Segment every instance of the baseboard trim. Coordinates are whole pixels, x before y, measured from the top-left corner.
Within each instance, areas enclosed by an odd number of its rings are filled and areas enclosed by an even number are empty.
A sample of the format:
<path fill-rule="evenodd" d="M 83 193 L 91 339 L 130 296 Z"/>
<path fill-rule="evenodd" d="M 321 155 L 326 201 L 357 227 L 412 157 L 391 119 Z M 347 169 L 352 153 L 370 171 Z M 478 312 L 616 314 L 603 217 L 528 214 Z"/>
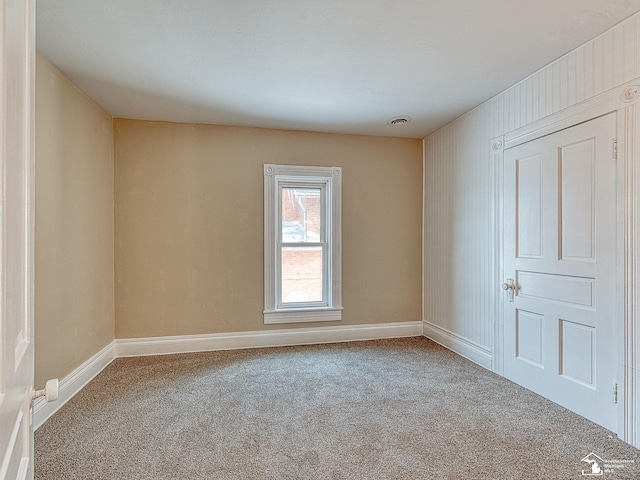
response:
<path fill-rule="evenodd" d="M 467 339 L 434 324 L 424 321 L 423 326 L 424 336 L 462 356 L 490 370 L 492 369 L 492 355 L 490 351 L 483 347 Z"/>
<path fill-rule="evenodd" d="M 123 339 L 115 339 L 116 357 L 122 357 L 157 355 L 222 350 L 269 347 L 370 340 L 417 336 L 422 336 L 423 332 L 422 321 L 402 322 L 346 326 L 300 328 L 212 334 Z"/>
<path fill-rule="evenodd" d="M 60 381 L 59 386 L 59 396 L 57 400 L 52 402 L 47 402 L 44 397 L 37 398 L 33 403 L 34 425 L 34 429 L 38 429 L 41 425 L 64 405 L 116 358 L 116 351 L 114 342 L 111 342 Z"/>
<path fill-rule="evenodd" d="M 45 422 L 116 358 L 123 357 L 158 355 L 207 351 L 252 348 L 358 341 L 419 336 L 423 335 L 423 325 L 421 321 L 329 327 L 319 327 L 198 335 L 124 339 L 116 339 L 85 362 L 61 381 L 59 387 L 59 399 L 53 402 L 48 402 L 42 397 L 34 400 L 34 429 L 38 429 Z"/>

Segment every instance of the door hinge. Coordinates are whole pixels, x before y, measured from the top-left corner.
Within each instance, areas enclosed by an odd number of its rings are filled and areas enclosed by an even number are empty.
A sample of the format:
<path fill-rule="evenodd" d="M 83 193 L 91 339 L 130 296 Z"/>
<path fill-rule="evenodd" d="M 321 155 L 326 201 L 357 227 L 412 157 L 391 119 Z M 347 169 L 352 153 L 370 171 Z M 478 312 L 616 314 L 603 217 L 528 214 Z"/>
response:
<path fill-rule="evenodd" d="M 614 403 L 617 404 L 618 402 L 618 383 L 615 383 L 613 389 L 614 399 Z"/>
<path fill-rule="evenodd" d="M 613 159 L 617 159 L 618 157 L 618 143 L 617 139 L 613 139 L 612 142 L 612 149 Z"/>

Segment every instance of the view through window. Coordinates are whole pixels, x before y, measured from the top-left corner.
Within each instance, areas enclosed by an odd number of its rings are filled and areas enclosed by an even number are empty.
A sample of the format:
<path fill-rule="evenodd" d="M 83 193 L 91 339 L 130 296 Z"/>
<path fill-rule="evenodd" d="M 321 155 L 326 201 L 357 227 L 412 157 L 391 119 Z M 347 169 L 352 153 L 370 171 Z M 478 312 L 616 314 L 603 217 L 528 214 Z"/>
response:
<path fill-rule="evenodd" d="M 286 187 L 282 189 L 281 206 L 282 230 L 281 257 L 281 303 L 311 302 L 324 302 L 323 288 L 324 268 L 323 269 L 326 242 L 322 222 L 323 211 L 321 197 L 323 191 L 319 188 L 294 188 Z"/>

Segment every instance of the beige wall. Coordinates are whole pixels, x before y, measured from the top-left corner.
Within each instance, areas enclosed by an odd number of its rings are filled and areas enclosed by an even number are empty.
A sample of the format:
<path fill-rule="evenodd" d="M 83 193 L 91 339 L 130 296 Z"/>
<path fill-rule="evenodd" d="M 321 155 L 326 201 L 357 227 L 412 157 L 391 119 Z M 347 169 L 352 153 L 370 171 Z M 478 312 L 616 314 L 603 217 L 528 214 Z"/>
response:
<path fill-rule="evenodd" d="M 38 53 L 36 69 L 36 173 L 35 342 L 35 384 L 41 387 L 47 378 L 56 377 L 60 380 L 110 342 L 114 338 L 113 175 L 113 127 L 111 117 L 76 87 L 52 64 Z"/>
<path fill-rule="evenodd" d="M 115 193 L 117 338 L 228 332 L 307 326 L 302 324 L 270 327 L 263 326 L 263 163 L 338 166 L 343 167 L 343 320 L 337 325 L 414 321 L 421 318 L 421 217 L 422 185 L 421 142 L 416 140 L 136 121 L 115 119 Z"/>

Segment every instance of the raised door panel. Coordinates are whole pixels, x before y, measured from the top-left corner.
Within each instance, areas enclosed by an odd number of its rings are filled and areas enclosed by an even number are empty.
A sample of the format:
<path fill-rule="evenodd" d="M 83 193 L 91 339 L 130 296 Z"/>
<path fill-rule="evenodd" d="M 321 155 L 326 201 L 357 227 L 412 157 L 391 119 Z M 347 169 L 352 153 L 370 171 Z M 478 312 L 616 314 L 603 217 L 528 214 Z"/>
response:
<path fill-rule="evenodd" d="M 523 310 L 516 310 L 516 358 L 539 368 L 544 368 L 544 330 L 545 320 L 544 316 L 538 313 L 530 312 Z"/>
<path fill-rule="evenodd" d="M 519 287 L 518 295 L 521 299 L 532 298 L 545 301 L 559 302 L 559 303 L 579 306 L 591 309 L 595 308 L 595 280 L 590 278 L 585 278 L 535 272 L 525 272 L 519 271 L 516 276 Z"/>
<path fill-rule="evenodd" d="M 543 258 L 543 227 L 542 223 L 543 215 L 543 194 L 542 173 L 543 159 L 542 155 L 538 154 L 533 156 L 516 160 L 516 167 L 517 184 L 516 195 L 517 215 L 516 219 L 517 239 L 517 258 Z"/>
<path fill-rule="evenodd" d="M 560 260 L 595 262 L 595 138 L 589 138 L 577 143 L 559 148 L 559 203 L 561 230 L 560 252 L 559 256 Z"/>
<path fill-rule="evenodd" d="M 559 374 L 569 380 L 584 385 L 595 390 L 596 370 L 596 353 L 595 349 L 596 339 L 596 332 L 595 328 L 589 326 L 560 319 L 560 362 Z"/>

